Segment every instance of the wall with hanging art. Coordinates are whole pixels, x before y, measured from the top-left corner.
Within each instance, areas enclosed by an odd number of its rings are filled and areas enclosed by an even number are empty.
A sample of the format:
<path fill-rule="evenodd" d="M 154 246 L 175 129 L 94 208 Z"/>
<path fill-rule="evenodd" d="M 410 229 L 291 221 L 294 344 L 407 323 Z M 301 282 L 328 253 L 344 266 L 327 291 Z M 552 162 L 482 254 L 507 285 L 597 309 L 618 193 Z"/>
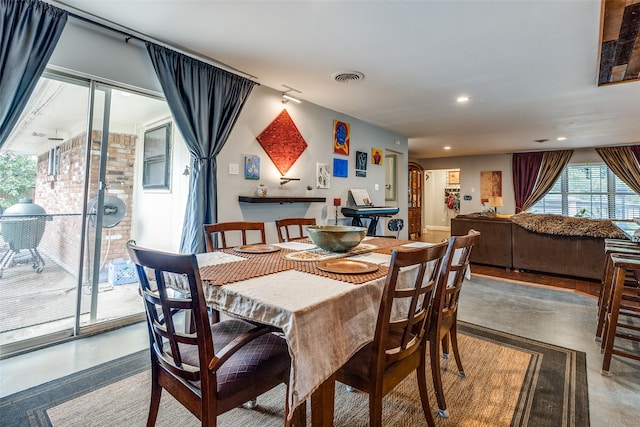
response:
<path fill-rule="evenodd" d="M 350 124 L 338 120 L 334 120 L 333 125 L 333 150 L 335 154 L 349 155 L 350 146 L 351 128 Z"/>
<path fill-rule="evenodd" d="M 377 148 L 372 148 L 371 151 L 372 160 L 372 164 L 378 165 L 382 165 L 383 158 L 383 154 L 381 150 Z"/>
<path fill-rule="evenodd" d="M 300 104 L 286 103 L 286 111 L 307 145 L 300 155 L 287 171 L 285 176 L 301 179 L 281 185 L 281 171 L 264 149 L 257 138 L 284 111 L 280 92 L 264 86 L 256 86 L 253 91 L 217 160 L 218 194 L 218 221 L 244 220 L 265 222 L 268 241 L 277 241 L 274 220 L 283 217 L 315 217 L 318 224 L 335 224 L 335 207 L 332 200 L 339 197 L 342 206 L 350 205 L 349 188 L 366 188 L 374 204 L 384 206 L 385 189 L 381 186 L 377 192 L 373 186 L 377 183 L 384 183 L 385 168 L 368 165 L 366 178 L 355 177 L 356 151 L 363 151 L 370 157 L 372 147 L 380 149 L 384 154 L 389 150 L 399 151 L 398 165 L 407 161 L 407 139 L 392 132 L 378 128 L 355 118 L 304 101 Z M 326 202 L 284 203 L 251 203 L 239 202 L 238 196 L 254 196 L 257 184 L 268 186 L 268 197 L 308 197 L 307 187 L 312 186 L 313 196 L 326 198 Z M 349 124 L 350 138 L 349 156 L 333 153 L 333 127 L 334 120 Z M 260 159 L 260 180 L 245 180 L 243 168 L 246 155 L 257 155 Z M 344 174 L 338 169 L 338 177 L 334 177 L 333 162 L 334 157 L 347 162 Z M 398 190 L 398 205 L 405 213 L 406 193 Z M 350 219 L 344 218 L 339 208 L 338 224 L 350 225 Z M 406 172 L 400 167 L 398 171 L 398 182 L 406 182 Z M 379 223 L 379 234 L 386 234 L 386 223 Z M 238 174 L 230 173 L 232 164 L 240 165 Z M 395 144 L 396 139 L 402 142 L 399 146 Z M 358 144 L 353 145 L 357 138 Z"/>
<path fill-rule="evenodd" d="M 367 170 L 368 152 L 358 151 L 356 153 L 356 162 L 355 173 L 356 177 L 366 177 L 367 175 L 366 168 Z"/>
<path fill-rule="evenodd" d="M 260 158 L 255 155 L 245 155 L 244 169 L 245 179 L 256 180 L 260 179 Z"/>
<path fill-rule="evenodd" d="M 502 171 L 482 171 L 481 174 L 481 203 L 488 203 L 491 198 L 502 197 Z"/>
<path fill-rule="evenodd" d="M 257 136 L 257 140 L 274 164 L 283 177 L 308 146 L 286 109 L 283 109 L 281 113 Z"/>

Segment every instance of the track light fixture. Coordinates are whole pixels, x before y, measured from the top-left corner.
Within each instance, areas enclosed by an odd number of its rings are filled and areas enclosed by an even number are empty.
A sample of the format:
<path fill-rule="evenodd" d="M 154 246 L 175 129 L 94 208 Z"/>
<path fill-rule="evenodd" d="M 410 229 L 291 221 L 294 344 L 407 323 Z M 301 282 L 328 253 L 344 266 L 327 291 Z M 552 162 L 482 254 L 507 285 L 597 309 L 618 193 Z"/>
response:
<path fill-rule="evenodd" d="M 289 86 L 283 84 L 282 86 L 286 88 L 288 90 L 285 90 L 282 94 L 282 103 L 285 104 L 289 102 L 290 101 L 297 103 L 301 103 L 301 100 L 289 94 L 289 92 L 294 92 L 298 94 L 301 94 L 302 92 L 296 89 Z"/>
<path fill-rule="evenodd" d="M 285 93 L 283 93 L 282 96 L 282 103 L 285 104 L 290 101 L 297 103 L 301 103 L 301 100 Z"/>

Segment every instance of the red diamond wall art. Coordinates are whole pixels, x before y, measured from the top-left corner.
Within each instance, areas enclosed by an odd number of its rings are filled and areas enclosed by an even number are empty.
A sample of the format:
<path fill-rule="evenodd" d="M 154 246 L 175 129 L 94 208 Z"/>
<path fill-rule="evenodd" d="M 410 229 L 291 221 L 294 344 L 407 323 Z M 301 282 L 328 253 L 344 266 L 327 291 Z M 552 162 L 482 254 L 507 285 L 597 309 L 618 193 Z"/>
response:
<path fill-rule="evenodd" d="M 289 115 L 285 108 L 256 138 L 274 164 L 283 177 L 306 148 L 307 144 Z"/>

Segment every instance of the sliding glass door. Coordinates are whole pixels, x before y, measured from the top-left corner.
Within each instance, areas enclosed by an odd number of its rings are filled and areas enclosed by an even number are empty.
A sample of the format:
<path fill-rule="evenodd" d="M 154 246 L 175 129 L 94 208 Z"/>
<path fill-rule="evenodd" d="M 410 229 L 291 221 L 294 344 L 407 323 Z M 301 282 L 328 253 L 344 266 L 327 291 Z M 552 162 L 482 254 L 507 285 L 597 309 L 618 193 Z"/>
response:
<path fill-rule="evenodd" d="M 46 73 L 42 78 L 19 122 L 0 152 L 0 268 L 0 354 L 10 354 L 70 337 L 143 319 L 143 307 L 138 296 L 136 276 L 126 254 L 126 244 L 132 235 L 134 202 L 140 141 L 147 123 L 170 115 L 165 101 L 113 86 L 62 74 Z"/>

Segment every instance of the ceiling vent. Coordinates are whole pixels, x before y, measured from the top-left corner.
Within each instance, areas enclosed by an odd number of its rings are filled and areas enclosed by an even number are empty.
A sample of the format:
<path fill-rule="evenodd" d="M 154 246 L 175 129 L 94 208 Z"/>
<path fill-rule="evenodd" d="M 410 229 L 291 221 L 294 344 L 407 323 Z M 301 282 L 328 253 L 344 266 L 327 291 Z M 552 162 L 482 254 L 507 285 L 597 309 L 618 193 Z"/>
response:
<path fill-rule="evenodd" d="M 533 141 L 540 143 L 545 143 L 549 141 L 549 139 L 537 139 Z"/>
<path fill-rule="evenodd" d="M 342 71 L 344 72 L 339 72 L 332 74 L 332 78 L 336 81 L 342 83 L 358 82 L 364 79 L 364 74 L 360 72 L 354 71 Z"/>

